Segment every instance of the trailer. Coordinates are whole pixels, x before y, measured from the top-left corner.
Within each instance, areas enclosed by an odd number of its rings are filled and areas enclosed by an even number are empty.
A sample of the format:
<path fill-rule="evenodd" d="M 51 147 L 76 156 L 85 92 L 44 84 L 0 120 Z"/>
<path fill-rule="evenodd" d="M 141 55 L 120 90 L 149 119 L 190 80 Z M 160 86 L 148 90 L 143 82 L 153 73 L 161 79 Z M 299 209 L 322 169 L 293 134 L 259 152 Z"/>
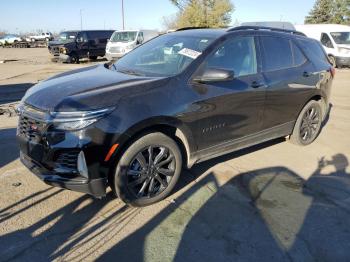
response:
<path fill-rule="evenodd" d="M 40 40 L 32 41 L 20 40 L 22 41 L 16 41 L 10 44 L 11 43 L 6 43 L 1 47 L 8 48 L 38 48 L 42 47 L 46 48 L 48 45 L 48 41 L 44 40 Z"/>

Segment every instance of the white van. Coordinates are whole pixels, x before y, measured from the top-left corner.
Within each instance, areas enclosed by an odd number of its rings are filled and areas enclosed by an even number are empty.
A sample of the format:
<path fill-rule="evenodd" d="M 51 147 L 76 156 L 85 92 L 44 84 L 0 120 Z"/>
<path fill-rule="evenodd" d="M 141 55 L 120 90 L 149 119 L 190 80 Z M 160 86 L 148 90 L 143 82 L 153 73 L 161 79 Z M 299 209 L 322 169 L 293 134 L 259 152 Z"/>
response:
<path fill-rule="evenodd" d="M 118 59 L 133 49 L 137 46 L 148 41 L 153 38 L 158 36 L 160 34 L 154 30 L 125 30 L 123 31 L 115 31 L 112 35 L 109 41 L 106 46 L 106 57 L 109 61 Z"/>
<path fill-rule="evenodd" d="M 308 37 L 313 38 L 321 42 L 330 59 L 334 66 L 341 67 L 346 66 L 350 66 L 350 26 L 341 25 L 335 24 L 309 24 L 305 25 L 296 25 L 296 30 L 302 32 L 308 36 Z"/>

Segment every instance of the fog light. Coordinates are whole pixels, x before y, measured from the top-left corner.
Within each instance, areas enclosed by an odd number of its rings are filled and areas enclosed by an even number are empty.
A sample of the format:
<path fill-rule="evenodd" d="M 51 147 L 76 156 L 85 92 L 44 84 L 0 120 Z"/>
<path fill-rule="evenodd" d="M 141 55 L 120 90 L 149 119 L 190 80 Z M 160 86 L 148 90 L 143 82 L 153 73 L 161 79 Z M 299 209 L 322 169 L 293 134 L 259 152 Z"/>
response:
<path fill-rule="evenodd" d="M 83 177 L 88 178 L 88 171 L 85 159 L 85 156 L 83 151 L 81 151 L 78 156 L 77 165 L 78 171 Z"/>

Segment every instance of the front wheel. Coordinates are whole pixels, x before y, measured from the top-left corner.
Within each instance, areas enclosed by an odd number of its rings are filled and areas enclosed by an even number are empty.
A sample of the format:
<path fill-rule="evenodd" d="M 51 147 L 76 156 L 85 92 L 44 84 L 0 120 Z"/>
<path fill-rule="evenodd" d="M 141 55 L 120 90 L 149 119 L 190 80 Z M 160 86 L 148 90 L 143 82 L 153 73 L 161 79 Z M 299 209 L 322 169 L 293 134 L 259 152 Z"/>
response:
<path fill-rule="evenodd" d="M 330 55 L 331 56 L 328 56 L 330 62 L 335 69 L 337 66 L 335 57 Z"/>
<path fill-rule="evenodd" d="M 294 127 L 290 140 L 292 143 L 303 146 L 311 144 L 317 137 L 321 129 L 322 121 L 323 118 L 322 113 L 322 108 L 320 102 L 312 100 L 312 101 L 308 102 L 300 113 Z"/>
<path fill-rule="evenodd" d="M 73 53 L 69 55 L 69 62 L 75 64 L 79 64 L 80 60 L 79 62 L 79 58 L 78 54 L 74 53 Z"/>
<path fill-rule="evenodd" d="M 147 134 L 134 141 L 125 151 L 119 161 L 114 176 L 114 180 L 111 185 L 113 190 L 122 201 L 132 206 L 144 206 L 152 204 L 161 200 L 168 196 L 174 187 L 180 175 L 182 167 L 182 159 L 179 147 L 174 140 L 162 133 L 156 132 Z"/>

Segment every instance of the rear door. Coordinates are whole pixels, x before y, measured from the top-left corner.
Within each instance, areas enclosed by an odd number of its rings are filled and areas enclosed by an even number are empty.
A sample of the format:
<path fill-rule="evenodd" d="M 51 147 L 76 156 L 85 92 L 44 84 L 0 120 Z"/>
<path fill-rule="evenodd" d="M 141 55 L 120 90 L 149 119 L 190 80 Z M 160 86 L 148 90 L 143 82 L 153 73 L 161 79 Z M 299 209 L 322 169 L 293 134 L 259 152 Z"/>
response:
<path fill-rule="evenodd" d="M 207 68 L 219 68 L 234 71 L 235 78 L 232 80 L 221 82 L 199 83 L 192 83 L 193 89 L 199 93 L 199 101 L 192 106 L 197 109 L 193 128 L 199 150 L 207 148 L 212 146 L 242 138 L 258 132 L 262 126 L 261 118 L 265 96 L 265 86 L 263 78 L 260 72 L 259 63 L 258 48 L 255 36 L 233 36 L 228 39 L 212 52 L 206 59 L 201 69 L 202 73 Z"/>
<path fill-rule="evenodd" d="M 277 127 L 288 130 L 293 127 L 300 110 L 308 96 L 312 93 L 318 80 L 318 76 L 315 72 L 314 66 L 307 58 L 292 38 L 280 36 L 260 36 L 260 40 L 262 53 L 263 69 L 263 74 L 267 87 L 264 115 L 264 120 L 263 129 L 267 129 Z"/>

